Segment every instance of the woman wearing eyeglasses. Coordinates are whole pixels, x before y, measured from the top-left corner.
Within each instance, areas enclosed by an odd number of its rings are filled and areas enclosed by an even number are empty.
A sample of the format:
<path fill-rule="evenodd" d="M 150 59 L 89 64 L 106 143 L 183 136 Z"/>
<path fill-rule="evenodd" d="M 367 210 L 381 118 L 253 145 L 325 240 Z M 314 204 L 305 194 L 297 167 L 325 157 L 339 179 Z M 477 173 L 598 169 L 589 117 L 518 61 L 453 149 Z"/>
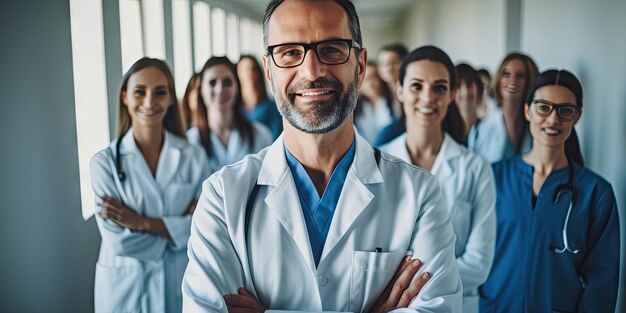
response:
<path fill-rule="evenodd" d="M 493 165 L 497 193 L 496 212 L 497 220 L 496 253 L 490 276 L 480 289 L 480 312 L 615 312 L 619 274 L 620 235 L 617 206 L 611 185 L 601 177 L 585 167 L 574 128 L 582 113 L 582 87 L 577 78 L 566 70 L 549 70 L 538 75 L 531 83 L 524 108 L 524 115 L 529 124 L 533 146 L 529 153 Z"/>
<path fill-rule="evenodd" d="M 226 57 L 211 57 L 205 64 L 201 72 L 201 80 L 198 101 L 198 109 L 195 113 L 195 121 L 201 121 L 187 132 L 188 139 L 192 143 L 199 144 L 203 146 L 208 156 L 211 169 L 216 172 L 224 166 L 237 162 L 247 155 L 257 152 L 272 143 L 272 135 L 266 127 L 258 123 L 249 121 L 242 115 L 242 99 L 240 85 L 235 65 Z"/>

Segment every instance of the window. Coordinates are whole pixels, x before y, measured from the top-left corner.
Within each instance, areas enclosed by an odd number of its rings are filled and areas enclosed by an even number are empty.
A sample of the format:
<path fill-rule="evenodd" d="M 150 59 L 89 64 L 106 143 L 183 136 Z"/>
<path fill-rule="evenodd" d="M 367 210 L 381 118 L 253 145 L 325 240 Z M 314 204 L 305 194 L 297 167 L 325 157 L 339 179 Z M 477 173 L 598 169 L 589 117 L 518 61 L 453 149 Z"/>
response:
<path fill-rule="evenodd" d="M 122 72 L 125 73 L 135 61 L 144 56 L 144 51 L 141 18 L 141 3 L 137 1 L 119 0 L 120 20 L 121 53 L 122 57 Z"/>
<path fill-rule="evenodd" d="M 237 62 L 240 56 L 239 37 L 239 20 L 237 15 L 231 13 L 228 14 L 226 31 L 227 39 L 227 54 L 229 58 L 232 62 Z"/>
<path fill-rule="evenodd" d="M 197 1 L 193 4 L 194 53 L 195 55 L 195 67 L 196 71 L 200 71 L 202 67 L 211 54 L 212 51 L 210 26 L 211 24 L 211 13 L 209 5 L 203 2 Z"/>
<path fill-rule="evenodd" d="M 218 8 L 214 8 L 211 12 L 211 20 L 212 42 L 213 46 L 212 55 L 215 56 L 222 56 L 226 55 L 226 18 L 224 10 Z"/>
<path fill-rule="evenodd" d="M 163 0 L 141 0 L 142 8 L 144 51 L 144 55 L 153 58 L 157 58 L 162 60 L 166 60 L 165 45 L 164 23 Z"/>
<path fill-rule="evenodd" d="M 77 141 L 79 165 L 81 204 L 83 217 L 85 220 L 92 216 L 95 208 L 95 197 L 91 186 L 90 165 L 90 160 L 93 155 L 109 143 L 109 125 L 107 103 L 106 80 L 102 7 L 100 0 L 70 0 L 70 8 L 72 51 L 75 105 Z"/>
<path fill-rule="evenodd" d="M 190 5 L 189 0 L 177 0 L 172 2 L 172 15 L 174 66 L 173 71 L 178 98 L 182 99 L 188 81 L 192 74 L 193 68 L 191 54 L 191 33 L 190 10 Z"/>

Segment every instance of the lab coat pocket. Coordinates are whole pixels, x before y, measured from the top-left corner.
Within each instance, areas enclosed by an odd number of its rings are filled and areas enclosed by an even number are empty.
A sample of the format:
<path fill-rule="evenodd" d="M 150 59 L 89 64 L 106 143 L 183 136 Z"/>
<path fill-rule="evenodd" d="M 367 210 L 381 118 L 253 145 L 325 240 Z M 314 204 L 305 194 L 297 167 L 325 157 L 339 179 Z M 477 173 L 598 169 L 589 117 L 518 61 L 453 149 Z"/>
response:
<path fill-rule="evenodd" d="M 131 266 L 110 266 L 104 265 L 99 262 L 96 264 L 95 285 L 95 312 L 140 312 L 141 308 L 141 297 L 143 286 L 143 277 L 141 267 Z"/>
<path fill-rule="evenodd" d="M 464 250 L 464 244 L 466 243 L 469 236 L 472 221 L 471 220 L 471 213 L 472 208 L 471 203 L 457 198 L 454 202 L 451 212 L 452 217 L 451 218 L 452 222 L 453 230 L 456 236 L 456 243 L 461 244 L 461 247 L 455 245 L 457 255 Z"/>
<path fill-rule="evenodd" d="M 393 276 L 397 268 L 406 254 L 406 251 L 398 252 L 382 252 L 360 251 L 354 251 L 353 255 L 351 287 L 350 296 L 350 311 L 357 312 L 369 311 L 371 307 L 376 301 L 378 297 L 383 291 Z"/>
<path fill-rule="evenodd" d="M 188 183 L 172 183 L 167 189 L 166 193 L 165 204 L 165 211 L 164 215 L 183 215 L 187 211 L 188 207 L 191 202 L 195 197 L 197 187 L 199 187 L 194 184 Z"/>

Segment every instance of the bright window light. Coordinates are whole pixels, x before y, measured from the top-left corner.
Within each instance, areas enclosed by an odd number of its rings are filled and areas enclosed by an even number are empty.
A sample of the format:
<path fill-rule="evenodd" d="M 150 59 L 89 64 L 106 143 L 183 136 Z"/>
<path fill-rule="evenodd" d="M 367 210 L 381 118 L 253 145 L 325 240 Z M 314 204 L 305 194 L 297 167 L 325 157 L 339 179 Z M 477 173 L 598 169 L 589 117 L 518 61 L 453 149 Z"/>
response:
<path fill-rule="evenodd" d="M 211 12 L 211 16 L 212 42 L 212 56 L 226 56 L 226 18 L 225 13 L 222 9 L 218 8 L 213 8 Z"/>
<path fill-rule="evenodd" d="M 70 0 L 70 9 L 73 69 L 76 122 L 82 216 L 86 220 L 94 214 L 95 198 L 91 185 L 90 166 L 90 159 L 96 152 L 109 145 L 109 126 L 107 101 L 105 59 L 104 52 L 104 38 L 101 0 Z"/>
<path fill-rule="evenodd" d="M 228 14 L 227 21 L 227 55 L 233 62 L 237 62 L 240 56 L 239 37 L 240 33 L 239 28 L 239 20 L 237 15 L 230 13 L 232 14 Z"/>
<path fill-rule="evenodd" d="M 193 19 L 194 41 L 195 70 L 200 71 L 204 64 L 211 54 L 211 28 L 210 23 L 211 11 L 209 5 L 203 2 L 197 1 L 193 3 Z"/>
<path fill-rule="evenodd" d="M 189 8 L 190 5 L 189 0 L 178 0 L 172 2 L 173 45 L 174 69 L 175 83 L 178 97 L 182 98 L 188 81 L 192 74 L 193 68 L 191 54 L 191 32 Z"/>
<path fill-rule="evenodd" d="M 165 45 L 164 18 L 163 4 L 163 0 L 142 0 L 143 18 L 143 30 L 145 46 L 145 56 L 166 60 Z"/>
<path fill-rule="evenodd" d="M 135 62 L 139 59 L 144 56 L 144 53 L 141 18 L 141 4 L 139 1 L 119 0 L 120 22 L 120 35 L 121 45 L 122 67 L 122 72 L 125 73 L 130 67 Z"/>

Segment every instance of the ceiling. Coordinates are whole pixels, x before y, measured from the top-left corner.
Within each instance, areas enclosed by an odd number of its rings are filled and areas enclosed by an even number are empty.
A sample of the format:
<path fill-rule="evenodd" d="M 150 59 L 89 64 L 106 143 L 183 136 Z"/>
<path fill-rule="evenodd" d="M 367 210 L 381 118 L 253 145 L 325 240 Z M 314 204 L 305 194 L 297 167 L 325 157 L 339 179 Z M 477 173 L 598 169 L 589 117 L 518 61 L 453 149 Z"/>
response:
<path fill-rule="evenodd" d="M 405 13 L 415 2 L 415 0 L 353 0 L 359 16 L 362 29 L 393 28 L 401 20 Z M 257 16 L 262 17 L 266 5 L 268 1 L 256 0 L 229 0 L 230 4 L 250 12 Z"/>

